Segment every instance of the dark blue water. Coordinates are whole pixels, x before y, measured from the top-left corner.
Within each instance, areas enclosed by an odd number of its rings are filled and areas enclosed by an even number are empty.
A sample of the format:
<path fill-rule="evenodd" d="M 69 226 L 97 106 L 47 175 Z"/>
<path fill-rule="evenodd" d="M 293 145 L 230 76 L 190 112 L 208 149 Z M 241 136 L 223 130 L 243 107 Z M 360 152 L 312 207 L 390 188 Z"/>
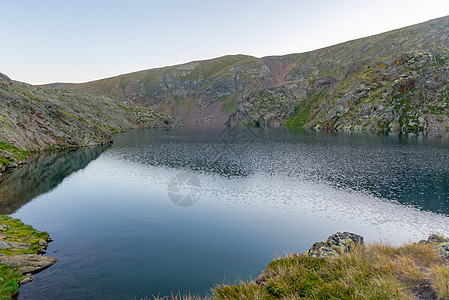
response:
<path fill-rule="evenodd" d="M 381 240 L 394 244 L 421 239 L 434 232 L 449 235 L 449 145 L 446 139 L 410 136 L 382 136 L 309 132 L 294 132 L 282 129 L 261 130 L 241 129 L 235 131 L 174 129 L 137 131 L 117 135 L 111 148 L 89 148 L 62 154 L 40 169 L 38 162 L 13 173 L 0 184 L 2 210 L 41 230 L 48 231 L 54 240 L 48 250 L 48 255 L 58 258 L 58 263 L 36 276 L 35 281 L 20 288 L 20 299 L 129 299 L 189 291 L 203 294 L 216 284 L 257 277 L 261 270 L 276 256 L 306 250 L 314 243 L 338 231 L 351 231 L 363 235 L 369 243 Z M 31 178 L 45 177 L 42 186 Z M 18 193 L 29 183 L 31 187 L 27 193 Z"/>

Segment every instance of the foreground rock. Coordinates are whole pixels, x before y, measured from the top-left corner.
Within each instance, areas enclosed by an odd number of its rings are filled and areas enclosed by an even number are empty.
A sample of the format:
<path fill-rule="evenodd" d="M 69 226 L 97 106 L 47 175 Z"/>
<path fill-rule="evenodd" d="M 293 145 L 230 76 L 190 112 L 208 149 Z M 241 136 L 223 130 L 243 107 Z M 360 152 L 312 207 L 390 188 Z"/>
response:
<path fill-rule="evenodd" d="M 444 238 L 435 234 L 431 234 L 427 240 L 422 240 L 418 243 L 423 244 L 431 244 L 435 246 L 435 248 L 438 252 L 444 259 L 449 261 L 449 238 Z"/>
<path fill-rule="evenodd" d="M 23 254 L 25 255 L 20 255 L 4 256 L 0 257 L 0 264 L 6 265 L 12 268 L 17 268 L 23 276 L 24 275 L 30 273 L 35 274 L 55 264 L 58 260 L 55 258 L 34 254 Z"/>
<path fill-rule="evenodd" d="M 349 253 L 355 245 L 364 245 L 364 240 L 362 236 L 353 233 L 345 232 L 338 232 L 328 237 L 329 238 L 324 242 L 318 242 L 312 245 L 312 246 L 309 250 L 304 252 L 301 254 L 292 253 L 291 257 L 302 257 L 325 258 L 337 257 L 345 253 Z M 266 280 L 268 273 L 266 269 L 261 272 L 261 273 L 255 282 L 260 285 L 263 285 Z"/>
<path fill-rule="evenodd" d="M 324 242 L 318 242 L 313 245 L 308 251 L 303 254 L 307 255 L 305 256 L 322 258 L 325 257 L 335 257 L 347 252 L 351 251 L 352 247 L 356 245 L 364 245 L 363 237 L 359 235 L 351 233 L 346 232 L 342 233 L 338 232 L 332 235 Z"/>
<path fill-rule="evenodd" d="M 436 245 L 436 249 L 439 253 L 444 259 L 449 259 L 449 242 L 444 242 L 446 243 L 442 243 L 437 246 Z"/>

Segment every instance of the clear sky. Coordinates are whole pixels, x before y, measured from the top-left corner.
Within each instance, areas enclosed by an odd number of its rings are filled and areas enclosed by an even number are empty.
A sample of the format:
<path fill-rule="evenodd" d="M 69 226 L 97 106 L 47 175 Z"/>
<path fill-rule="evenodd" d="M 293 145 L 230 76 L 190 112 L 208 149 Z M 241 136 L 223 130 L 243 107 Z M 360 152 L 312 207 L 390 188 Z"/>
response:
<path fill-rule="evenodd" d="M 215 0 L 123 0 L 0 0 L 0 71 L 13 79 L 34 84 L 57 82 L 83 82 L 135 71 L 205 59 L 231 54 L 246 54 L 258 57 L 302 52 L 382 32 L 449 15 L 449 0 L 373 0 L 369 1 L 359 0 Z"/>

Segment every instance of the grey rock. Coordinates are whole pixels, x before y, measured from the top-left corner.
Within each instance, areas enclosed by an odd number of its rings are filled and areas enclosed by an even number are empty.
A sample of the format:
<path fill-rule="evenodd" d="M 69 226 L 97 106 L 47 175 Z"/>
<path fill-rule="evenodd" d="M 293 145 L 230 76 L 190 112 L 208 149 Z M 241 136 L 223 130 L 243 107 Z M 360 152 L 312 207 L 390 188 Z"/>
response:
<path fill-rule="evenodd" d="M 439 253 L 444 259 L 449 259 L 449 242 L 445 242 L 436 246 L 436 249 Z"/>
<path fill-rule="evenodd" d="M 352 248 L 356 245 L 364 245 L 363 237 L 359 235 L 351 233 L 345 232 L 342 233 L 338 232 L 332 235 L 324 242 L 319 242 L 314 244 L 309 250 L 306 255 L 310 257 L 335 257 L 341 255 L 341 254 L 350 252 Z"/>
<path fill-rule="evenodd" d="M 23 285 L 30 282 L 34 280 L 34 278 L 35 277 L 31 276 L 31 274 L 26 274 L 26 277 L 19 282 L 19 285 Z"/>
<path fill-rule="evenodd" d="M 21 242 L 8 242 L 9 244 L 12 248 L 21 249 L 28 249 L 30 245 L 30 244 L 25 243 Z"/>
<path fill-rule="evenodd" d="M 8 229 L 9 227 L 10 229 L 10 226 L 6 224 L 0 224 L 0 231 L 4 231 Z"/>
<path fill-rule="evenodd" d="M 3 241 L 0 241 L 0 249 L 4 249 L 11 248 L 11 244 L 10 246 L 7 242 Z"/>
<path fill-rule="evenodd" d="M 27 254 L 23 255 L 4 256 L 0 257 L 0 264 L 6 265 L 12 268 L 18 268 L 21 274 L 33 273 L 31 274 L 37 273 L 49 267 L 58 261 L 56 260 L 58 259 L 45 256 L 32 254 Z"/>

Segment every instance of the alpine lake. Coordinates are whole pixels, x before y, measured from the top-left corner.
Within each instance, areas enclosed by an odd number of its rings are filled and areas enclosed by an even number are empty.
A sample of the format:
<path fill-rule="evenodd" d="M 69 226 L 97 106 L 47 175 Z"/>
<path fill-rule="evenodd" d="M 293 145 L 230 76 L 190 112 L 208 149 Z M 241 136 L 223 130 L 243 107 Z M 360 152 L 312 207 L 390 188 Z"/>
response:
<path fill-rule="evenodd" d="M 33 156 L 27 164 L 5 176 L 0 184 L 0 211 L 50 234 L 54 241 L 48 245 L 47 255 L 59 259 L 55 265 L 36 275 L 34 281 L 20 287 L 19 299 L 137 299 L 181 293 L 206 294 L 215 285 L 256 278 L 269 262 L 277 257 L 305 251 L 315 242 L 324 240 L 333 233 L 346 231 L 363 235 L 366 243 L 381 242 L 397 245 L 426 238 L 431 232 L 449 236 L 449 139 L 416 135 L 383 135 L 316 132 L 240 127 L 221 129 L 191 128 L 140 130 L 114 135 L 114 144 L 104 147 L 91 147 L 43 153 Z"/>

